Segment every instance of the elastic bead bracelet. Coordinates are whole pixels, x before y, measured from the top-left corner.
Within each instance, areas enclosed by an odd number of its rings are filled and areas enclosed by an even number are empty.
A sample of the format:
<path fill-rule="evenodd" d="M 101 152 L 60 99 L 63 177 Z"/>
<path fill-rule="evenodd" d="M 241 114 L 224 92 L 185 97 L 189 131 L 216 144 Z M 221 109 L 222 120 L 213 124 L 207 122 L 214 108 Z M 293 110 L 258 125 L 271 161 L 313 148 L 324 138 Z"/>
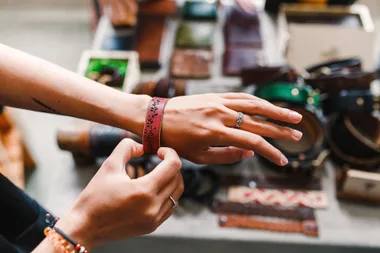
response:
<path fill-rule="evenodd" d="M 162 121 L 165 107 L 169 99 L 163 98 L 154 97 L 149 104 L 147 111 L 143 134 L 143 145 L 145 154 L 153 154 L 157 153 L 157 152 L 160 147 L 160 140 Z"/>
<path fill-rule="evenodd" d="M 46 237 L 47 238 L 51 241 L 56 250 L 60 252 L 61 253 L 89 253 L 84 246 L 83 246 L 76 242 L 61 230 L 59 228 L 55 227 L 56 223 L 60 219 L 56 218 L 53 219 L 49 213 L 47 214 L 46 215 L 46 222 L 49 226 L 44 229 L 44 233 Z"/>

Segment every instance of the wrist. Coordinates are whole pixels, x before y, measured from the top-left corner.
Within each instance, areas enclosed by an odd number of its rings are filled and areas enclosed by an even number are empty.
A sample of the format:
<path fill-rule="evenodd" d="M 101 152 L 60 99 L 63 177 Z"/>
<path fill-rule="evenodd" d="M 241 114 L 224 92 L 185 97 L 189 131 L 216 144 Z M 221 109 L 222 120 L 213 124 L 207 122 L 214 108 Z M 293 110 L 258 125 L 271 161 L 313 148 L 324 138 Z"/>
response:
<path fill-rule="evenodd" d="M 95 240 L 91 230 L 86 228 L 90 228 L 89 223 L 87 217 L 84 217 L 77 212 L 72 210 L 67 215 L 63 217 L 56 223 L 55 227 L 58 228 L 79 244 L 85 247 L 89 252 L 95 247 L 99 246 L 103 243 Z"/>
<path fill-rule="evenodd" d="M 137 95 L 122 93 L 118 101 L 115 101 L 115 107 L 112 112 L 114 115 L 116 123 L 118 127 L 129 131 L 141 137 L 143 132 L 147 110 L 150 101 L 151 101 L 152 97 L 145 95 Z"/>

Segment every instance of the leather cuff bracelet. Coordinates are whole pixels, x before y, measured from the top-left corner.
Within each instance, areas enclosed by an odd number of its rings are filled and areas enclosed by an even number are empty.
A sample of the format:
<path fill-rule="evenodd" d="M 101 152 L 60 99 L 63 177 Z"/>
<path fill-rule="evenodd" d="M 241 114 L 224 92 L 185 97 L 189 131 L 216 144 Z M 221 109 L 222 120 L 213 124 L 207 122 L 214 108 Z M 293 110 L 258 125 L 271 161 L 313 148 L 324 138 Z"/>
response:
<path fill-rule="evenodd" d="M 338 95 L 334 96 L 330 96 L 326 99 L 322 101 L 323 112 L 327 115 L 335 113 L 341 114 L 352 113 L 380 113 L 380 96 L 375 96 L 369 91 L 341 91 Z"/>
<path fill-rule="evenodd" d="M 233 215 L 221 214 L 218 218 L 220 227 L 233 227 L 253 229 L 263 230 L 277 232 L 297 233 L 301 233 L 310 236 L 318 236 L 318 227 L 316 221 L 273 221 L 254 218 L 247 216 Z"/>
<path fill-rule="evenodd" d="M 357 169 L 370 170 L 375 170 L 380 164 L 380 121 L 372 116 L 364 114 L 358 114 L 356 115 L 344 116 L 332 118 L 328 123 L 326 129 L 326 134 L 327 142 L 331 150 L 331 157 L 337 162 L 343 165 L 348 165 Z"/>
<path fill-rule="evenodd" d="M 274 123 L 291 127 L 303 132 L 303 135 L 300 141 L 296 142 L 285 140 L 274 139 L 268 138 L 267 141 L 282 152 L 288 158 L 289 162 L 286 166 L 277 166 L 271 163 L 269 167 L 275 169 L 276 171 L 294 175 L 312 176 L 316 170 L 322 165 L 325 159 L 329 155 L 329 151 L 325 150 L 325 138 L 324 133 L 325 119 L 321 111 L 310 106 L 310 110 L 302 107 L 297 107 L 282 103 L 274 103 L 279 106 L 285 107 L 298 112 L 304 117 L 299 124 L 293 125 L 275 121 Z M 270 163 L 263 158 L 263 163 Z"/>
<path fill-rule="evenodd" d="M 145 154 L 155 154 L 160 147 L 160 142 L 161 128 L 164 111 L 164 109 L 168 101 L 166 98 L 162 98 L 154 97 L 149 104 L 146 117 L 143 134 L 143 145 Z"/>
<path fill-rule="evenodd" d="M 210 208 L 213 212 L 220 213 L 228 213 L 244 215 L 264 216 L 281 218 L 293 220 L 315 220 L 314 210 L 310 208 L 306 207 L 287 207 L 267 206 L 259 204 L 253 203 L 241 203 L 235 202 L 214 200 Z"/>
<path fill-rule="evenodd" d="M 307 86 L 303 86 L 299 87 L 291 83 L 274 83 L 264 86 L 260 87 L 256 90 L 254 95 L 267 100 L 271 102 L 285 102 L 293 104 L 305 105 L 309 105 L 313 106 L 317 108 L 320 106 L 320 97 L 318 92 L 314 91 L 311 87 Z"/>
<path fill-rule="evenodd" d="M 272 206 L 276 206 L 293 207 L 300 206 L 313 208 L 318 209 L 324 209 L 328 207 L 328 201 L 327 197 L 325 193 L 320 191 L 302 191 L 282 190 L 262 189 L 254 188 L 254 189 L 247 187 L 240 186 L 236 187 L 230 187 L 228 191 L 228 200 L 230 201 L 242 203 L 258 203 L 263 205 Z"/>

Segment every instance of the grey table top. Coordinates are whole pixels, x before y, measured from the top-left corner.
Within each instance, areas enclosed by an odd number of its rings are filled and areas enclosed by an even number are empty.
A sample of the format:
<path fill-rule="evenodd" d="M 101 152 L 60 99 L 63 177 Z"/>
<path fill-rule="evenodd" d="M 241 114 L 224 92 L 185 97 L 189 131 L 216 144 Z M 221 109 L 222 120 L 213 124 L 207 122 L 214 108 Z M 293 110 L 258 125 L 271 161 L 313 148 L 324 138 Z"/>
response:
<path fill-rule="evenodd" d="M 164 243 L 181 245 L 182 239 L 197 239 L 207 241 L 210 248 L 215 240 L 227 241 L 233 244 L 237 242 L 251 242 L 271 244 L 280 243 L 303 245 L 310 245 L 310 250 L 316 245 L 333 245 L 364 246 L 380 248 L 380 219 L 379 208 L 353 204 L 339 203 L 334 196 L 332 165 L 327 162 L 326 169 L 323 173 L 323 188 L 328 193 L 329 201 L 329 209 L 317 211 L 317 218 L 320 229 L 320 238 L 311 238 L 301 235 L 266 232 L 262 231 L 222 228 L 218 228 L 216 215 L 201 207 L 196 206 L 181 209 L 154 233 L 145 238 L 163 238 L 172 238 Z M 38 168 L 27 181 L 27 191 L 50 210 L 59 216 L 64 214 L 94 174 L 97 168 L 77 168 L 69 154 L 61 151 L 57 148 L 55 135 L 58 128 L 64 126 L 72 124 L 73 120 L 69 118 L 24 111 L 20 110 L 15 110 L 17 118 L 24 131 L 25 137 L 38 163 Z M 41 14 L 46 14 L 46 10 L 4 9 L 0 11 L 0 32 L 0 40 L 4 43 L 52 61 L 70 69 L 74 70 L 81 51 L 91 46 L 91 37 L 88 31 L 88 13 L 82 9 L 77 9 L 49 11 L 45 18 L 41 19 Z M 221 77 L 220 62 L 223 45 L 215 45 L 214 50 L 217 63 L 214 67 L 212 79 L 204 82 L 189 82 L 189 93 L 200 93 L 217 89 L 216 91 L 235 90 L 239 83 L 237 79 Z M 265 45 L 265 51 L 269 54 L 276 54 L 275 43 L 275 29 L 268 17 L 264 16 L 268 25 L 263 31 L 264 37 L 271 38 Z M 238 170 L 248 174 L 260 167 L 255 158 L 244 161 L 237 169 L 232 166 L 223 168 L 223 170 Z M 10 24 L 3 21 L 14 15 L 20 17 Z M 220 25 L 214 41 L 221 41 Z M 169 31 L 175 31 L 176 24 L 171 22 Z M 170 50 L 164 51 L 164 57 L 170 57 Z M 168 68 L 164 67 L 161 73 L 154 75 L 162 75 Z M 166 43 L 167 48 L 171 48 L 170 39 Z M 140 238 L 128 243 L 141 242 Z M 39 27 L 36 31 L 30 27 Z M 278 55 L 272 58 L 278 60 Z"/>

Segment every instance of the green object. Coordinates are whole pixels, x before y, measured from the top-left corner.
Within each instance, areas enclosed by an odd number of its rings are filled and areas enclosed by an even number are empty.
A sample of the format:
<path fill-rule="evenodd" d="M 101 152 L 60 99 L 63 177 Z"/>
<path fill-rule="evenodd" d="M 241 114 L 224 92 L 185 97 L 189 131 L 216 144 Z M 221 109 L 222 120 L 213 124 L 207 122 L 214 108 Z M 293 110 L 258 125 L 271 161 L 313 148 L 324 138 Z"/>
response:
<path fill-rule="evenodd" d="M 178 29 L 176 36 L 176 46 L 182 48 L 211 48 L 213 43 L 213 38 L 215 27 L 214 23 L 199 23 L 183 22 Z"/>
<path fill-rule="evenodd" d="M 122 89 L 123 88 L 124 80 L 126 75 L 128 64 L 128 60 L 110 59 L 90 59 L 89 64 L 88 64 L 85 76 L 88 78 L 92 78 L 91 77 L 94 73 L 98 73 L 100 74 L 103 70 L 105 68 L 112 68 L 118 70 L 123 80 L 118 88 Z"/>
<path fill-rule="evenodd" d="M 310 105 L 319 108 L 320 106 L 320 94 L 312 89 L 310 86 L 297 86 L 291 83 L 272 83 L 274 84 L 269 84 L 258 88 L 255 92 L 255 96 L 262 98 L 271 102 L 286 102 L 304 105 Z"/>
<path fill-rule="evenodd" d="M 211 2 L 203 1 L 187 1 L 184 3 L 183 10 L 183 18 L 187 20 L 205 20 L 216 21 L 217 17 L 217 2 L 215 1 Z"/>

